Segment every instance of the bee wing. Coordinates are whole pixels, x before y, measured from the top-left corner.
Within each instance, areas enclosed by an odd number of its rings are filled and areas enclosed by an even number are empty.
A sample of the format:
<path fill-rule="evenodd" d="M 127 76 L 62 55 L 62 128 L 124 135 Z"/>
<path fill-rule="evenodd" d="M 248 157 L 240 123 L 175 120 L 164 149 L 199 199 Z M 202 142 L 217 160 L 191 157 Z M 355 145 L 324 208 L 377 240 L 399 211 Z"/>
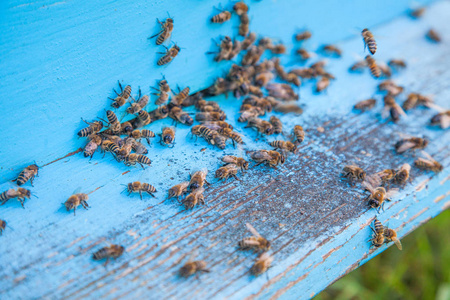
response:
<path fill-rule="evenodd" d="M 450 127 L 450 116 L 446 115 L 442 116 L 440 121 L 440 125 L 442 129 L 448 129 L 446 128 Z"/>
<path fill-rule="evenodd" d="M 273 158 L 268 154 L 270 153 L 258 151 L 252 154 L 252 156 L 254 159 L 265 160 L 270 160 Z"/>
<path fill-rule="evenodd" d="M 411 142 L 404 142 L 400 147 L 395 150 L 399 153 L 402 153 L 415 146 L 415 144 Z"/>
<path fill-rule="evenodd" d="M 374 188 L 369 182 L 365 181 L 363 181 L 362 184 L 363 187 L 370 192 L 373 193 L 374 189 Z"/>
<path fill-rule="evenodd" d="M 262 237 L 261 236 L 257 231 L 250 223 L 246 223 L 246 226 L 249 231 L 254 235 L 258 237 Z"/>
<path fill-rule="evenodd" d="M 426 152 L 425 151 L 421 151 L 421 153 L 426 159 L 427 160 L 432 162 L 433 164 L 435 161 L 435 159 L 430 155 Z"/>
<path fill-rule="evenodd" d="M 401 132 L 396 132 L 400 138 L 404 139 L 408 139 L 413 137 L 414 136 Z"/>
<path fill-rule="evenodd" d="M 81 192 L 82 188 L 81 186 L 79 187 L 78 187 L 73 191 L 72 195 L 77 194 L 79 194 Z"/>
<path fill-rule="evenodd" d="M 235 163 L 235 159 L 231 156 L 229 155 L 225 155 L 227 156 L 222 157 L 222 161 L 228 163 Z"/>
<path fill-rule="evenodd" d="M 388 192 L 387 190 L 386 197 L 387 198 L 389 198 L 397 194 L 399 190 L 400 189 L 394 188 L 392 190 L 391 188 Z"/>
<path fill-rule="evenodd" d="M 258 257 L 258 261 L 260 261 L 264 260 L 269 262 L 270 264 L 273 260 L 273 257 L 272 256 L 267 253 L 269 252 L 265 252 Z"/>
<path fill-rule="evenodd" d="M 407 116 L 407 115 L 406 113 L 400 105 L 396 104 L 396 108 L 401 115 L 403 116 Z"/>
<path fill-rule="evenodd" d="M 434 109 L 439 112 L 441 113 L 446 111 L 445 109 L 441 107 L 436 104 L 432 103 L 428 103 L 427 106 L 430 108 Z"/>
<path fill-rule="evenodd" d="M 401 170 L 405 170 L 410 171 L 411 168 L 410 164 L 406 163 L 404 164 L 400 167 Z"/>
<path fill-rule="evenodd" d="M 402 250 L 402 245 L 399 239 L 397 239 L 393 240 L 393 241 L 399 250 Z"/>
<path fill-rule="evenodd" d="M 384 119 L 388 117 L 389 115 L 390 106 L 386 106 L 386 104 L 383 109 L 381 115 L 383 119 L 384 117 Z"/>
<path fill-rule="evenodd" d="M 261 244 L 256 240 L 247 240 L 246 239 L 245 244 L 250 245 L 258 246 Z"/>
<path fill-rule="evenodd" d="M 380 186 L 382 181 L 381 180 L 380 176 L 373 174 L 374 175 L 367 176 L 365 180 L 362 183 L 362 184 L 366 189 L 372 193 L 375 188 Z"/>

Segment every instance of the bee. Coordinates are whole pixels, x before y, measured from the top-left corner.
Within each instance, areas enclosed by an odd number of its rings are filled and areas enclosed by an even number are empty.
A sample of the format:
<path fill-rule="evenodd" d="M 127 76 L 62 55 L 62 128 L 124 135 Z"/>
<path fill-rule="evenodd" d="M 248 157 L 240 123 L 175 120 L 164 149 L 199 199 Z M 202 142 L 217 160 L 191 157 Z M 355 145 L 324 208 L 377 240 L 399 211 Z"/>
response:
<path fill-rule="evenodd" d="M 316 92 L 319 93 L 328 88 L 328 87 L 330 83 L 330 79 L 327 77 L 324 76 L 320 78 L 320 79 L 316 84 Z"/>
<path fill-rule="evenodd" d="M 17 198 L 23 208 L 24 208 L 24 202 L 26 199 L 30 199 L 31 195 L 31 191 L 27 189 L 20 187 L 16 190 L 12 189 L 10 189 L 0 194 L 0 197 L 1 205 L 3 205 L 9 200 L 15 198 Z"/>
<path fill-rule="evenodd" d="M 109 127 L 109 128 L 108 132 L 114 135 L 119 134 L 120 134 L 122 127 L 121 129 L 121 125 L 116 115 L 113 111 L 109 110 L 106 111 Z"/>
<path fill-rule="evenodd" d="M 206 126 L 200 125 L 196 125 L 191 128 L 191 133 L 196 136 L 204 137 L 208 142 L 214 138 L 214 136 L 218 134 L 217 131 L 213 130 Z"/>
<path fill-rule="evenodd" d="M 151 165 L 151 160 L 146 156 L 142 154 L 140 154 L 132 153 L 125 157 L 125 158 L 124 162 L 126 166 L 136 165 L 134 164 L 138 163 L 143 169 L 145 169 L 144 165 Z"/>
<path fill-rule="evenodd" d="M 361 101 L 354 105 L 354 109 L 362 111 L 364 111 L 372 109 L 376 104 L 376 99 L 370 98 L 372 99 L 369 99 Z"/>
<path fill-rule="evenodd" d="M 394 180 L 396 175 L 396 171 L 393 169 L 386 169 L 384 170 L 376 173 L 375 176 L 378 176 L 384 184 L 385 183 L 386 183 Z"/>
<path fill-rule="evenodd" d="M 367 47 L 368 48 L 370 53 L 373 55 L 375 54 L 377 49 L 377 45 L 373 35 L 366 27 L 365 29 L 363 29 L 361 34 L 362 34 L 363 39 L 365 48 Z"/>
<path fill-rule="evenodd" d="M 241 42 L 236 40 L 234 40 L 232 49 L 228 56 L 227 55 L 226 60 L 231 60 L 238 55 L 241 50 Z"/>
<path fill-rule="evenodd" d="M 265 87 L 268 91 L 270 96 L 280 100 L 288 101 L 292 101 L 300 99 L 299 98 L 298 94 L 295 93 L 293 89 L 289 84 L 270 83 L 265 86 Z"/>
<path fill-rule="evenodd" d="M 149 113 L 148 113 L 144 110 L 140 110 L 138 113 L 139 126 L 137 127 L 145 126 L 151 123 L 152 121 L 151 117 L 150 117 Z"/>
<path fill-rule="evenodd" d="M 287 141 L 276 140 L 269 143 L 269 145 L 277 149 L 288 151 L 294 153 L 296 153 L 297 149 L 297 146 L 291 142 Z"/>
<path fill-rule="evenodd" d="M 254 33 L 252 32 L 248 34 L 242 42 L 241 44 L 241 48 L 242 50 L 246 50 L 252 45 L 253 45 L 257 38 L 257 35 Z"/>
<path fill-rule="evenodd" d="M 63 204 L 66 208 L 67 211 L 74 210 L 74 216 L 76 213 L 76 208 L 81 204 L 84 209 L 88 209 L 89 206 L 87 202 L 88 198 L 88 195 L 84 193 L 78 193 L 69 197 L 67 201 L 64 203 Z"/>
<path fill-rule="evenodd" d="M 3 230 L 5 230 L 7 224 L 6 221 L 0 219 L 0 235 L 2 235 Z"/>
<path fill-rule="evenodd" d="M 192 174 L 191 175 L 190 181 L 189 184 L 189 188 L 190 190 L 194 190 L 200 188 L 202 188 L 205 183 L 208 185 L 210 185 L 206 180 L 206 176 L 208 172 L 207 169 L 202 169 L 204 170 L 197 171 Z"/>
<path fill-rule="evenodd" d="M 378 64 L 378 66 L 381 72 L 381 74 L 383 77 L 390 78 L 392 75 L 391 68 L 387 65 L 383 63 L 382 64 Z"/>
<path fill-rule="evenodd" d="M 249 7 L 242 1 L 234 4 L 233 8 L 235 12 L 238 16 L 241 16 L 247 13 L 249 9 Z"/>
<path fill-rule="evenodd" d="M 397 234 L 395 230 L 384 227 L 384 231 L 383 233 L 385 240 L 386 243 L 393 241 L 399 250 L 402 250 L 402 245 L 400 241 L 397 237 Z"/>
<path fill-rule="evenodd" d="M 219 180 L 223 179 L 226 182 L 229 177 L 231 176 L 235 178 L 237 180 L 239 180 L 236 175 L 238 173 L 239 169 L 236 165 L 232 164 L 228 164 L 224 166 L 223 166 L 216 170 L 215 174 L 215 178 L 219 178 Z"/>
<path fill-rule="evenodd" d="M 147 183 L 142 183 L 138 181 L 134 181 L 136 182 L 129 183 L 127 186 L 126 190 L 128 191 L 128 195 L 129 195 L 133 192 L 137 193 L 138 192 L 140 196 L 140 197 L 142 201 L 142 193 L 145 192 L 155 198 L 156 197 L 152 194 L 156 192 L 157 192 L 155 187 Z"/>
<path fill-rule="evenodd" d="M 214 23 L 219 23 L 221 24 L 225 22 L 230 20 L 231 18 L 231 12 L 227 11 L 220 11 L 222 12 L 218 14 L 213 16 L 211 19 L 211 22 Z"/>
<path fill-rule="evenodd" d="M 154 138 L 155 137 L 155 133 L 149 130 L 145 129 L 141 130 L 135 130 L 131 132 L 131 135 L 134 139 L 139 140 L 143 138 L 145 138 L 148 144 L 150 145 L 150 138 Z"/>
<path fill-rule="evenodd" d="M 168 106 L 164 105 L 163 105 L 154 110 L 149 112 L 149 115 L 152 121 L 154 121 L 166 118 L 169 114 L 169 110 Z"/>
<path fill-rule="evenodd" d="M 441 42 L 441 38 L 439 33 L 437 33 L 434 29 L 430 29 L 426 34 L 426 37 L 430 40 L 436 43 L 440 43 Z"/>
<path fill-rule="evenodd" d="M 197 276 L 197 274 L 195 273 L 202 272 L 209 272 L 211 271 L 207 269 L 207 265 L 205 261 L 189 261 L 181 267 L 179 271 L 179 275 L 182 277 L 187 278 L 194 274 Z"/>
<path fill-rule="evenodd" d="M 119 82 L 118 82 L 121 92 L 120 94 L 113 90 L 117 97 L 113 99 L 114 98 L 107 98 L 114 101 L 113 102 L 111 105 L 113 107 L 117 109 L 124 105 L 128 100 L 131 94 L 131 86 L 127 85 L 124 90 Z"/>
<path fill-rule="evenodd" d="M 305 135 L 305 133 L 302 127 L 303 126 L 297 125 L 293 127 L 293 141 L 295 145 L 298 145 L 303 142 Z"/>
<path fill-rule="evenodd" d="M 299 55 L 302 60 L 307 60 L 311 58 L 311 55 L 306 49 L 300 48 L 296 50 L 296 54 Z"/>
<path fill-rule="evenodd" d="M 246 226 L 249 231 L 253 234 L 253 236 L 244 238 L 238 242 L 238 245 L 241 250 L 252 250 L 255 252 L 265 252 L 271 249 L 271 242 L 266 239 L 260 235 L 257 231 L 251 224 L 247 223 L 246 222 Z"/>
<path fill-rule="evenodd" d="M 162 79 L 164 80 L 159 81 L 158 86 L 159 84 L 159 89 L 152 87 L 150 87 L 158 92 L 154 93 L 151 94 L 155 95 L 159 96 L 155 103 L 157 105 L 161 105 L 166 103 L 169 99 L 170 86 L 169 85 L 167 81 L 168 80 Z"/>
<path fill-rule="evenodd" d="M 248 124 L 243 128 L 254 128 L 261 134 L 272 135 L 273 133 L 273 127 L 271 123 L 267 121 L 257 118 L 252 118 L 248 120 Z"/>
<path fill-rule="evenodd" d="M 297 41 L 302 41 L 310 39 L 312 35 L 310 31 L 306 30 L 306 31 L 301 32 L 295 35 L 296 42 Z"/>
<path fill-rule="evenodd" d="M 32 187 L 33 185 L 33 181 L 36 176 L 38 176 L 39 167 L 35 164 L 33 164 L 28 166 L 18 175 L 18 177 L 13 181 L 16 181 L 18 186 L 22 186 L 23 185 L 30 180 L 31 184 Z"/>
<path fill-rule="evenodd" d="M 193 209 L 196 205 L 205 204 L 204 197 L 203 195 L 204 189 L 203 187 L 198 187 L 200 188 L 195 189 L 182 200 L 182 203 L 185 207 L 185 209 Z"/>
<path fill-rule="evenodd" d="M 449 127 L 450 125 L 450 110 L 446 110 L 437 106 L 438 105 L 433 105 L 431 106 L 439 111 L 439 113 L 433 116 L 430 121 L 430 124 L 434 126 L 434 125 L 438 125 L 443 129 L 445 129 Z"/>
<path fill-rule="evenodd" d="M 367 66 L 367 62 L 364 60 L 360 60 L 362 61 L 358 61 L 352 65 L 349 69 L 352 72 L 362 72 Z"/>
<path fill-rule="evenodd" d="M 159 19 L 157 19 L 157 21 L 161 26 L 161 31 L 156 34 L 150 37 L 149 39 L 153 38 L 157 36 L 159 37 L 156 40 L 156 45 L 160 45 L 170 38 L 172 32 L 174 27 L 174 23 L 172 18 L 168 17 L 164 22 L 159 21 Z"/>
<path fill-rule="evenodd" d="M 121 134 L 124 134 L 129 135 L 133 130 L 134 129 L 132 123 L 128 121 L 127 122 L 121 123 Z"/>
<path fill-rule="evenodd" d="M 139 89 L 139 96 L 137 100 L 133 103 L 131 103 L 130 107 L 127 108 L 126 112 L 130 114 L 135 114 L 139 112 L 141 110 L 147 105 L 149 100 L 149 96 L 147 95 L 145 95 L 141 97 L 141 92 Z"/>
<path fill-rule="evenodd" d="M 226 163 L 227 164 L 233 164 L 240 168 L 242 170 L 248 170 L 249 164 L 244 158 L 227 155 L 223 157 L 222 156 L 222 161 Z"/>
<path fill-rule="evenodd" d="M 90 141 L 87 143 L 84 149 L 84 153 L 83 151 L 85 157 L 89 157 L 92 159 L 93 156 L 95 152 L 102 143 L 102 139 L 99 135 L 95 134 L 90 136 L 89 137 Z"/>
<path fill-rule="evenodd" d="M 423 151 L 422 150 L 422 155 L 426 157 L 424 158 L 418 158 L 418 159 L 414 161 L 415 166 L 421 169 L 435 172 L 436 173 L 440 172 L 443 170 L 443 166 L 438 162 L 432 158 L 429 154 Z"/>
<path fill-rule="evenodd" d="M 249 33 L 249 25 L 250 21 L 249 17 L 247 13 L 242 13 L 244 14 L 240 15 L 240 23 L 238 33 L 242 36 L 247 36 Z M 245 45 L 248 49 L 248 42 L 247 40 Z"/>
<path fill-rule="evenodd" d="M 330 55 L 332 55 L 337 57 L 341 57 L 342 53 L 342 51 L 337 47 L 333 45 L 326 45 L 322 47 L 322 51 L 327 54 Z"/>
<path fill-rule="evenodd" d="M 290 73 L 292 73 L 304 79 L 310 79 L 316 76 L 314 70 L 310 68 L 297 68 L 295 69 L 291 69 Z"/>
<path fill-rule="evenodd" d="M 223 60 L 228 60 L 233 50 L 233 43 L 232 39 L 228 36 L 225 36 L 222 40 L 220 44 L 220 45 L 216 43 L 216 44 L 219 48 L 219 52 L 207 52 L 207 54 L 210 54 L 217 53 L 217 54 L 214 59 L 214 61 L 219 62 Z"/>
<path fill-rule="evenodd" d="M 264 49 L 263 47 L 252 45 L 254 46 L 249 47 L 247 51 L 247 52 L 242 59 L 241 64 L 243 66 L 255 65 L 260 59 L 263 53 L 264 53 Z"/>
<path fill-rule="evenodd" d="M 272 54 L 285 54 L 286 52 L 286 47 L 282 44 L 276 44 L 278 45 L 274 45 L 268 50 L 270 50 Z"/>
<path fill-rule="evenodd" d="M 269 100 L 251 95 L 251 96 L 246 98 L 242 103 L 244 104 L 248 104 L 252 106 L 256 107 L 262 110 L 262 111 L 271 112 L 272 110 L 272 105 Z"/>
<path fill-rule="evenodd" d="M 394 97 L 399 95 L 400 94 L 404 91 L 404 88 L 400 86 L 399 86 L 392 81 L 390 80 L 385 80 L 378 85 L 378 90 L 381 91 L 387 91 L 389 95 Z"/>
<path fill-rule="evenodd" d="M 237 133 L 228 128 L 219 128 L 217 131 L 219 134 L 227 138 L 229 138 L 232 140 L 233 144 L 234 146 L 235 144 L 236 143 L 240 144 L 244 144 L 244 143 L 241 136 Z"/>
<path fill-rule="evenodd" d="M 213 130 L 217 130 L 220 128 L 227 128 L 233 130 L 233 126 L 224 121 L 206 121 L 208 122 L 203 122 L 202 125 L 208 127 L 208 128 Z"/>
<path fill-rule="evenodd" d="M 258 257 L 253 265 L 250 270 L 251 274 L 255 276 L 258 276 L 266 272 L 270 267 L 273 261 L 273 257 L 271 256 L 266 252 L 265 252 Z"/>
<path fill-rule="evenodd" d="M 78 136 L 81 137 L 88 137 L 89 135 L 98 133 L 103 127 L 103 122 L 101 121 L 88 122 L 82 119 L 82 121 L 86 123 L 89 127 L 84 128 L 77 133 Z"/>
<path fill-rule="evenodd" d="M 425 12 L 426 9 L 423 7 L 421 7 L 410 11 L 409 14 L 409 16 L 415 19 L 422 17 Z"/>
<path fill-rule="evenodd" d="M 190 88 L 188 87 L 186 87 L 177 94 L 174 97 L 170 102 L 177 106 L 180 106 L 183 101 L 189 96 Z"/>
<path fill-rule="evenodd" d="M 432 107 L 433 100 L 430 98 L 417 93 L 410 93 L 407 98 L 402 105 L 402 107 L 405 111 L 410 110 L 416 107 L 421 104 L 427 107 Z"/>
<path fill-rule="evenodd" d="M 195 120 L 200 122 L 209 121 L 221 121 L 225 120 L 226 116 L 226 114 L 222 112 L 200 112 L 195 115 Z"/>
<path fill-rule="evenodd" d="M 381 72 L 382 72 L 379 66 L 373 58 L 372 56 L 368 55 L 365 58 L 367 64 L 370 69 L 371 73 L 374 78 L 378 78 L 381 76 Z"/>
<path fill-rule="evenodd" d="M 180 197 L 180 196 L 184 195 L 187 191 L 189 184 L 190 183 L 186 181 L 176 185 L 170 188 L 168 192 L 168 199 L 175 197 L 177 197 L 178 202 Z"/>
<path fill-rule="evenodd" d="M 279 118 L 275 117 L 276 116 L 271 116 L 269 122 L 272 124 L 273 128 L 273 133 L 276 134 L 282 133 L 282 126 L 283 126 Z"/>
<path fill-rule="evenodd" d="M 411 166 L 407 163 L 406 163 L 402 165 L 398 171 L 397 169 L 395 176 L 394 181 L 399 184 L 406 184 L 407 181 L 410 177 L 410 172 Z"/>
<path fill-rule="evenodd" d="M 404 138 L 395 144 L 395 148 L 397 153 L 401 154 L 409 150 L 411 150 L 424 149 L 428 144 L 428 140 L 422 138 L 416 137 L 410 137 L 408 138 Z"/>
<path fill-rule="evenodd" d="M 169 63 L 177 56 L 180 51 L 181 50 L 179 46 L 175 45 L 169 49 L 166 47 L 165 47 L 167 51 L 164 53 L 158 53 L 161 54 L 165 54 L 157 61 L 157 65 L 160 66 L 165 65 Z"/>
<path fill-rule="evenodd" d="M 354 182 L 357 181 L 361 181 L 365 180 L 366 176 L 366 172 L 361 168 L 355 165 L 348 165 L 344 167 L 343 171 L 342 176 L 349 180 L 352 185 L 354 185 Z"/>
<path fill-rule="evenodd" d="M 255 151 L 248 153 L 250 154 L 250 158 L 256 162 L 258 163 L 255 166 L 255 167 L 263 163 L 265 163 L 274 168 L 279 164 L 283 164 L 285 161 L 285 159 L 283 155 L 276 151 L 266 150 L 257 150 L 259 151 Z"/>
<path fill-rule="evenodd" d="M 395 122 L 399 121 L 401 115 L 406 115 L 406 114 L 402 108 L 397 104 L 395 100 L 392 96 L 388 94 L 384 98 L 384 104 L 385 106 L 381 116 L 385 117 L 388 110 L 390 114 L 393 121 Z"/>
<path fill-rule="evenodd" d="M 384 210 L 384 205 L 385 201 L 391 201 L 390 197 L 394 196 L 398 191 L 398 189 L 391 189 L 388 191 L 383 187 L 378 186 L 381 184 L 381 179 L 377 176 L 369 176 L 361 183 L 370 193 L 366 199 L 368 201 L 368 205 L 373 208 L 376 208 L 379 214 L 381 208 Z"/>
<path fill-rule="evenodd" d="M 114 155 L 116 155 L 118 154 L 120 150 L 119 146 L 112 141 L 110 140 L 105 140 L 101 143 L 101 147 L 103 151 L 106 155 L 106 152 L 110 152 Z"/>
<path fill-rule="evenodd" d="M 404 60 L 398 59 L 393 59 L 388 61 L 388 66 L 392 67 L 390 68 L 402 69 L 406 68 L 406 62 Z"/>
<path fill-rule="evenodd" d="M 213 136 L 214 145 L 215 145 L 220 149 L 222 150 L 225 149 L 226 145 L 226 138 L 224 136 L 217 134 Z M 208 141 L 211 143 L 211 140 Z"/>
<path fill-rule="evenodd" d="M 194 121 L 190 115 L 182 110 L 182 109 L 176 106 L 175 106 L 171 108 L 169 112 L 169 117 L 173 119 L 174 120 L 186 125 L 190 126 L 192 125 Z"/>
<path fill-rule="evenodd" d="M 163 145 L 163 144 L 173 148 L 175 144 L 174 139 L 175 141 L 175 129 L 172 127 L 165 127 L 162 129 L 162 133 L 160 135 L 160 144 Z"/>
<path fill-rule="evenodd" d="M 141 143 L 137 141 L 133 138 L 132 137 L 128 137 L 127 139 L 126 137 L 126 141 L 129 141 L 132 150 L 135 151 L 136 154 L 147 154 L 148 152 L 147 148 Z"/>
<path fill-rule="evenodd" d="M 377 248 L 382 246 L 385 242 L 384 231 L 384 227 L 380 221 L 375 218 L 374 223 L 374 228 L 370 227 L 373 232 L 373 236 L 371 240 L 371 246 L 373 246 Z"/>
<path fill-rule="evenodd" d="M 110 258 L 114 258 L 115 259 L 121 256 L 125 250 L 124 246 L 118 245 L 113 244 L 107 247 L 104 247 L 93 253 L 93 260 L 101 260 L 106 258 L 105 267 L 108 263 Z"/>

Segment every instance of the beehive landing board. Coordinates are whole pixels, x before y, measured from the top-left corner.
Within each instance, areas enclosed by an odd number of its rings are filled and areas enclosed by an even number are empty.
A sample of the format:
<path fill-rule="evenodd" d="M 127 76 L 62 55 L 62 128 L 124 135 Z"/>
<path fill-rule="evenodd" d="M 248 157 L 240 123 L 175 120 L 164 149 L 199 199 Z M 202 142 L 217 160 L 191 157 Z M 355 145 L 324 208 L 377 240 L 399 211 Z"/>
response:
<path fill-rule="evenodd" d="M 168 7 L 155 3 L 153 11 L 149 6 L 111 3 L 107 6 L 66 2 L 52 2 L 11 5 L 1 22 L 2 36 L 2 94 L 12 101 L 1 101 L 3 128 L 1 158 L 3 182 L 1 191 L 15 185 L 8 181 L 35 158 L 43 168 L 31 192 L 39 197 L 27 201 L 25 210 L 15 201 L 1 207 L 0 215 L 12 228 L 7 227 L 0 239 L 0 292 L 6 298 L 81 298 L 85 297 L 130 298 L 253 298 L 308 298 L 385 249 L 369 250 L 370 224 L 376 212 L 368 209 L 359 188 L 352 188 L 338 179 L 339 169 L 348 162 L 354 162 L 372 172 L 414 162 L 414 155 L 395 156 L 392 147 L 398 131 L 427 136 L 431 142 L 426 150 L 444 165 L 444 171 L 437 175 L 412 169 L 413 182 L 403 190 L 378 218 L 403 236 L 449 207 L 449 133 L 425 125 L 434 112 L 418 109 L 396 125 L 379 118 L 380 104 L 374 112 L 359 115 L 350 111 L 354 102 L 373 96 L 377 83 L 366 71 L 363 75 L 347 74 L 348 67 L 355 61 L 354 54 L 364 56 L 360 37 L 349 33 L 353 25 L 363 27 L 389 21 L 372 29 L 380 37 L 377 59 L 404 58 L 408 63 L 408 69 L 393 78 L 407 90 L 433 94 L 437 104 L 449 107 L 450 62 L 449 57 L 450 25 L 447 21 L 450 2 L 438 2 L 432 5 L 423 19 L 415 21 L 399 14 L 407 9 L 406 1 L 400 1 L 381 20 L 381 5 L 367 20 L 355 15 L 353 23 L 345 23 L 346 34 L 332 26 L 324 27 L 311 17 L 297 27 L 310 26 L 318 38 L 306 46 L 313 51 L 322 43 L 335 42 L 345 51 L 342 59 L 329 59 L 328 69 L 338 78 L 323 95 L 313 95 L 311 82 L 301 88 L 301 103 L 305 105 L 305 113 L 301 117 L 280 116 L 288 131 L 297 123 L 304 126 L 308 135 L 297 155 L 292 155 L 278 171 L 259 166 L 240 176 L 241 181 L 231 180 L 227 183 L 215 183 L 205 192 L 208 205 L 186 212 L 173 201 L 163 201 L 170 186 L 188 178 L 188 173 L 201 167 L 214 171 L 223 152 L 212 148 L 200 140 L 196 142 L 188 137 L 189 128 L 178 125 L 176 147 L 168 150 L 154 142 L 149 155 L 154 163 L 144 171 L 119 165 L 108 156 L 103 159 L 97 154 L 90 162 L 75 151 L 85 143 L 74 136 L 81 127 L 79 117 L 93 118 L 102 113 L 117 79 L 147 89 L 162 72 L 173 82 L 197 90 L 206 86 L 220 70 L 204 58 L 205 49 L 193 50 L 194 46 L 211 47 L 208 38 L 232 32 L 232 26 L 209 28 L 202 38 L 193 38 L 191 33 L 206 25 L 214 4 L 195 3 L 196 15 L 204 16 L 204 22 L 182 17 L 195 15 L 185 2 L 174 3 L 170 12 L 181 25 L 174 38 L 189 53 L 160 71 L 153 65 L 158 49 L 145 40 L 156 28 L 153 17 L 164 18 Z M 236 241 L 249 234 L 243 225 L 248 221 L 273 243 L 274 266 L 269 270 L 268 277 L 253 278 L 247 273 L 256 255 L 236 251 Z M 264 2 L 251 2 L 252 30 L 275 37 L 285 18 L 277 17 L 273 26 L 265 25 L 260 13 L 282 6 L 288 14 L 290 6 Z M 196 258 L 207 261 L 212 273 L 203 275 L 200 280 L 180 280 L 175 274 L 193 251 L 198 253 Z M 90 259 L 92 252 L 107 242 L 121 244 L 127 247 L 126 254 L 106 267 Z M 141 199 L 120 194 L 124 184 L 135 180 L 148 181 L 158 188 L 157 198 Z M 76 216 L 63 210 L 61 204 L 78 187 L 89 194 L 91 209 L 78 211 Z M 238 130 L 245 135 L 246 149 L 266 149 L 265 140 L 254 141 L 255 133 L 238 125 Z M 235 126 L 239 101 L 230 97 L 218 99 Z M 439 45 L 429 43 L 423 36 L 430 26 L 442 33 L 444 42 Z M 292 48 L 293 28 L 280 37 Z M 244 149 L 226 147 L 225 154 L 244 154 Z M 83 37 L 74 28 L 96 28 L 101 25 L 101 32 L 83 31 Z M 153 123 L 149 128 L 156 131 L 169 121 Z M 295 65 L 290 57 L 284 63 Z M 19 120 L 22 110 L 28 112 Z"/>

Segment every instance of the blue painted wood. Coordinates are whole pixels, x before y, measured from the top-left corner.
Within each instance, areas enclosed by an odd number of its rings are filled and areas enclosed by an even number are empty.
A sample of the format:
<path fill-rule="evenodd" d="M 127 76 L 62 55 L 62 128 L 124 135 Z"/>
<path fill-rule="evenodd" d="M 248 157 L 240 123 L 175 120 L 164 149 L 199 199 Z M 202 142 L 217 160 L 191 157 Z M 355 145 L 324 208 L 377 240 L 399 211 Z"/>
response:
<path fill-rule="evenodd" d="M 168 187 L 188 178 L 189 172 L 203 166 L 214 172 L 224 152 L 190 139 L 188 127 L 178 126 L 176 147 L 169 150 L 154 142 L 149 155 L 154 163 L 144 171 L 119 165 L 108 156 L 96 155 L 90 162 L 78 153 L 43 167 L 31 193 L 40 197 L 28 200 L 24 211 L 17 202 L 9 202 L 0 209 L 0 217 L 10 224 L 0 239 L 0 292 L 7 298 L 33 297 L 66 298 L 94 297 L 123 298 L 151 297 L 186 298 L 189 292 L 195 298 L 309 298 L 344 274 L 384 250 L 369 251 L 370 231 L 367 227 L 376 213 L 367 209 L 358 189 L 351 189 L 335 178 L 339 168 L 348 161 L 356 161 L 372 172 L 415 160 L 413 155 L 396 156 L 391 152 L 397 131 L 427 135 L 431 141 L 427 150 L 446 167 L 439 175 L 413 170 L 413 183 L 401 192 L 379 217 L 403 236 L 450 206 L 449 133 L 424 126 L 434 112 L 418 109 L 397 125 L 387 123 L 374 112 L 361 115 L 349 113 L 355 102 L 373 95 L 377 84 L 367 72 L 362 75 L 349 74 L 347 70 L 357 55 L 364 56 L 361 38 L 353 33 L 353 28 L 369 26 L 379 38 L 378 60 L 400 57 L 407 59 L 409 70 L 395 75 L 395 80 L 409 90 L 432 94 L 439 105 L 448 106 L 450 70 L 448 55 L 450 25 L 446 20 L 450 7 L 447 1 L 432 5 L 423 20 L 414 21 L 401 14 L 407 10 L 408 1 L 398 1 L 386 12 L 384 0 L 374 3 L 326 1 L 330 12 L 321 12 L 312 1 L 299 4 L 295 1 L 273 2 L 251 2 L 252 30 L 282 40 L 291 48 L 295 26 L 310 28 L 316 37 L 305 46 L 312 51 L 325 42 L 337 42 L 344 52 L 342 60 L 329 59 L 329 70 L 338 78 L 323 95 L 313 95 L 311 82 L 300 88 L 305 111 L 301 117 L 280 116 L 287 129 L 300 122 L 308 132 L 304 147 L 278 171 L 258 167 L 240 176 L 246 185 L 236 181 L 225 184 L 215 183 L 206 193 L 208 206 L 185 212 L 173 201 L 163 203 Z M 104 3 L 43 2 L 26 4 L 18 1 L 3 4 L 0 26 L 2 30 L 0 72 L 3 95 L 12 95 L 0 103 L 4 128 L 1 135 L 8 146 L 1 149 L 0 162 L 4 183 L 0 185 L 1 192 L 14 185 L 9 180 L 34 159 L 42 166 L 85 145 L 74 136 L 82 126 L 80 118 L 92 119 L 103 111 L 117 79 L 146 91 L 163 72 L 171 83 L 201 90 L 227 67 L 229 63 L 214 64 L 204 53 L 213 47 L 209 38 L 232 32 L 234 24 L 211 26 L 206 23 L 218 2 L 200 2 L 188 5 L 181 1 L 124 4 L 115 2 Z M 249 221 L 273 242 L 274 265 L 268 277 L 252 278 L 247 273 L 256 255 L 235 251 L 236 241 L 246 235 L 244 223 Z M 159 28 L 153 18 L 164 18 L 167 10 L 175 19 L 174 40 L 185 48 L 173 63 L 163 69 L 155 66 L 158 48 L 145 39 Z M 208 262 L 213 273 L 202 276 L 202 281 L 178 279 L 176 275 L 179 266 L 197 249 L 199 258 Z M 237 124 L 238 100 L 217 98 L 232 123 L 243 134 L 248 149 L 268 148 L 264 141 L 254 141 L 255 133 Z M 91 253 L 108 242 L 123 244 L 127 249 L 126 254 L 106 268 L 90 259 Z M 136 180 L 147 181 L 158 187 L 157 199 L 140 200 L 120 193 L 124 184 Z M 79 209 L 76 217 L 62 209 L 61 203 L 78 187 L 89 194 L 91 210 Z M 429 44 L 422 36 L 430 26 L 437 27 L 445 39 L 442 45 Z M 152 123 L 148 128 L 157 131 L 171 121 Z M 226 148 L 225 153 L 243 155 L 244 149 Z M 285 64 L 296 65 L 291 57 L 285 57 Z"/>

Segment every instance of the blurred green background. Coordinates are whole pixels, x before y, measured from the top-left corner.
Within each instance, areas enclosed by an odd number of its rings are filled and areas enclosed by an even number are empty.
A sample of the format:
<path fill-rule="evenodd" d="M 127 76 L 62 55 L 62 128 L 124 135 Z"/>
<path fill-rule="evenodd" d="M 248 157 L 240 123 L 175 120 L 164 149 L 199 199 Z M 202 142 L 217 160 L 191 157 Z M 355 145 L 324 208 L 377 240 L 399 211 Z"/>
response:
<path fill-rule="evenodd" d="M 315 300 L 342 299 L 427 299 L 450 300 L 450 209 L 442 213 L 401 240 L 403 245 L 403 251 L 399 251 L 393 244 L 385 251 L 327 288 L 314 298 Z"/>

